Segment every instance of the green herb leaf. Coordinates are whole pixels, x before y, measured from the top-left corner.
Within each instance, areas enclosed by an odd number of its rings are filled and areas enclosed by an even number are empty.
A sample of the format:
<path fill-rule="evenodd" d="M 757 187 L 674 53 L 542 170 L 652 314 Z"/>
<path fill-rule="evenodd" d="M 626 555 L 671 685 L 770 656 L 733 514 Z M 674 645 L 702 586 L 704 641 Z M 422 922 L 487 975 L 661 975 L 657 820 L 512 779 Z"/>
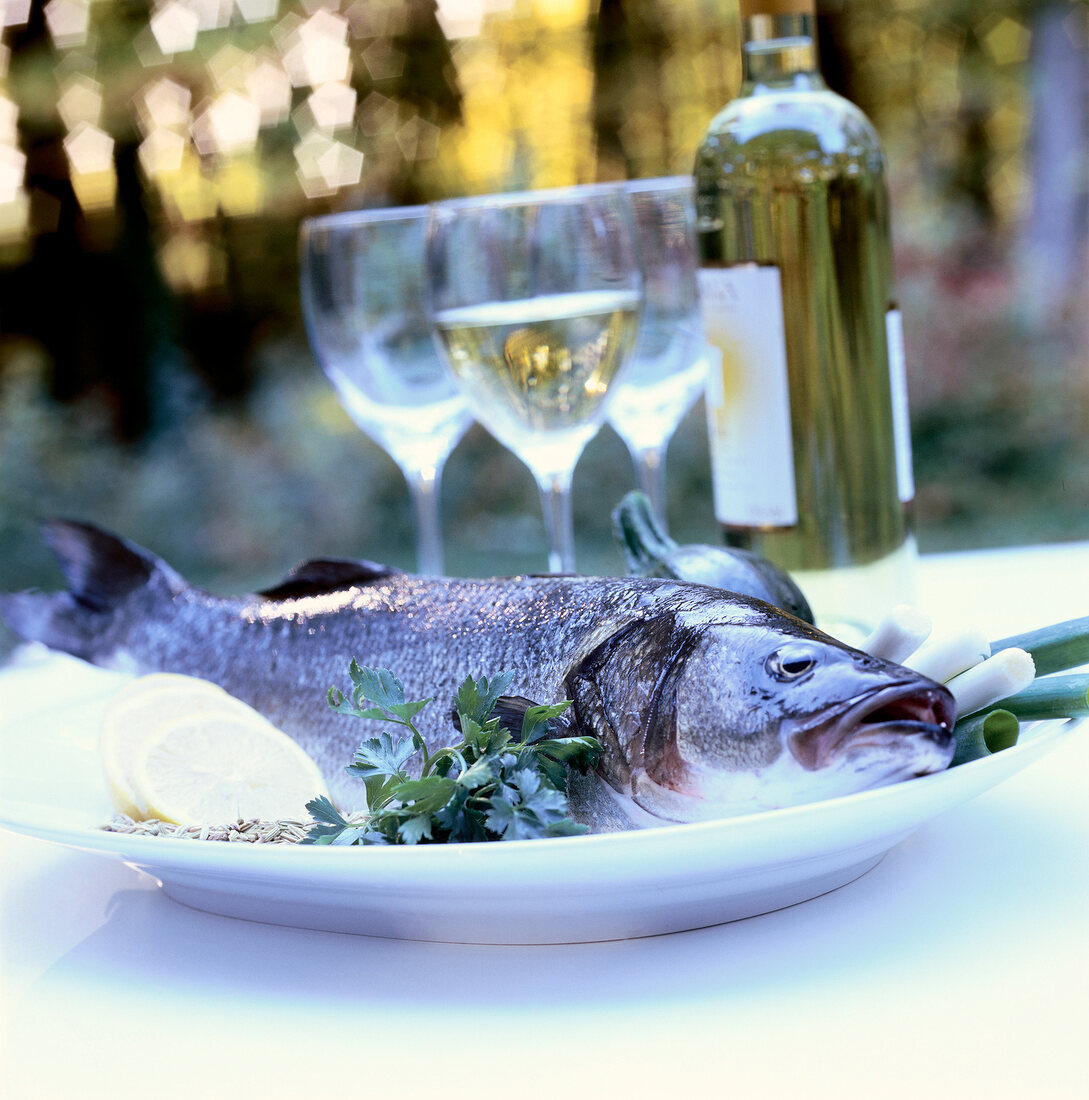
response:
<path fill-rule="evenodd" d="M 404 844 L 414 844 L 432 838 L 432 826 L 431 819 L 428 814 L 421 813 L 412 816 L 401 822 L 398 828 L 398 837 Z"/>
<path fill-rule="evenodd" d="M 596 738 L 585 736 L 574 736 L 564 738 L 539 740 L 533 747 L 537 753 L 559 762 L 569 767 L 573 767 L 584 773 L 596 767 L 602 751 L 602 746 Z"/>
<path fill-rule="evenodd" d="M 325 795 L 321 795 L 306 803 L 306 808 L 316 821 L 339 826 L 347 826 L 348 822 L 340 813 L 329 799 Z"/>
<path fill-rule="evenodd" d="M 528 709 L 524 715 L 520 739 L 521 743 L 527 745 L 531 744 L 553 731 L 553 721 L 569 708 L 571 703 L 568 699 L 558 704 L 535 706 Z"/>
<path fill-rule="evenodd" d="M 487 816 L 487 826 L 506 840 L 530 839 L 548 835 L 548 826 L 565 821 L 567 816 L 566 798 L 560 791 L 547 784 L 542 784 L 541 777 L 533 766 L 520 766 L 509 774 L 500 795 L 493 799 L 492 809 Z"/>
<path fill-rule="evenodd" d="M 463 744 L 473 758 L 502 753 L 510 743 L 512 739 L 510 732 L 499 726 L 495 719 L 490 719 L 481 725 L 468 716 L 462 715 L 461 721 Z"/>
<path fill-rule="evenodd" d="M 361 742 L 346 770 L 366 783 L 368 814 L 364 822 L 348 822 L 324 796 L 308 804 L 315 821 L 305 843 L 335 845 L 511 840 L 576 834 L 587 831 L 567 816 L 566 777 L 569 766 L 585 770 L 595 765 L 602 748 L 594 737 L 556 736 L 566 727 L 557 721 L 570 702 L 526 708 L 518 742 L 494 712 L 499 700 L 509 692 L 514 673 L 504 671 L 493 677 L 467 678 L 459 687 L 455 703 L 463 740 L 430 754 L 412 719 L 430 700 L 406 701 L 403 685 L 389 670 L 364 667 L 353 659 L 348 670 L 352 685 L 350 698 L 331 687 L 328 702 L 336 712 L 369 719 L 389 720 L 408 729 L 409 736 L 396 737 L 387 732 Z M 418 753 L 422 758 L 417 779 L 410 774 L 410 762 Z"/>
<path fill-rule="evenodd" d="M 411 726 L 412 719 L 431 699 L 406 702 L 402 682 L 388 670 L 362 666 L 353 658 L 349 667 L 349 675 L 352 685 L 351 697 L 347 697 L 335 688 L 330 688 L 328 697 L 330 706 L 339 713 L 370 719 L 390 718 L 402 725 Z M 375 705 L 366 706 L 369 701 Z"/>
<path fill-rule="evenodd" d="M 430 776 L 425 778 L 400 783 L 391 790 L 391 798 L 410 808 L 414 813 L 433 814 L 446 805 L 454 791 L 456 784 L 454 780 L 437 776 Z"/>
<path fill-rule="evenodd" d="M 457 777 L 456 782 L 458 786 L 468 791 L 476 790 L 486 784 L 494 782 L 498 775 L 499 765 L 493 754 L 487 754 L 478 759 Z"/>
<path fill-rule="evenodd" d="M 383 733 L 377 738 L 372 738 L 362 742 L 356 750 L 351 764 L 346 768 L 349 772 L 365 780 L 377 776 L 401 779 L 408 779 L 409 775 L 404 766 L 417 750 L 409 739 L 399 739 L 395 742 L 388 733 Z"/>
<path fill-rule="evenodd" d="M 513 671 L 500 672 L 490 682 L 486 676 L 476 680 L 469 676 L 459 687 L 455 703 L 457 712 L 464 722 L 467 717 L 482 727 L 491 715 L 499 698 L 508 692 L 514 677 Z"/>

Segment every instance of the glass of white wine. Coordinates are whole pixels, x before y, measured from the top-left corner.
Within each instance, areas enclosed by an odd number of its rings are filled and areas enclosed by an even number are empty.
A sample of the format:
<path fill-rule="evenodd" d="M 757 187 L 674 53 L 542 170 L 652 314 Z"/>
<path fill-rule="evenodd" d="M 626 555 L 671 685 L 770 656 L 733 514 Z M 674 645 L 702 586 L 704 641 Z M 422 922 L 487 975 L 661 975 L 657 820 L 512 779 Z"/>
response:
<path fill-rule="evenodd" d="M 665 462 L 668 445 L 680 422 L 702 392 L 706 377 L 705 341 L 698 294 L 695 197 L 691 175 L 630 181 L 626 186 L 632 200 L 644 278 L 645 302 L 637 341 L 630 364 L 609 403 L 608 421 L 626 444 L 631 455 L 639 488 L 647 495 L 661 524 L 667 524 Z"/>
<path fill-rule="evenodd" d="M 605 421 L 608 394 L 634 346 L 642 303 L 642 280 L 630 197 L 621 183 L 457 199 L 433 204 L 428 243 L 428 271 L 436 338 L 478 421 L 531 469 L 540 491 L 549 543 L 549 569 L 553 572 L 574 572 L 574 544 L 570 498 L 572 474 L 583 449 Z"/>
<path fill-rule="evenodd" d="M 428 211 L 426 205 L 350 212 L 306 219 L 301 228 L 300 288 L 303 312 L 312 349 L 353 422 L 389 454 L 403 472 L 414 501 L 418 571 L 439 576 L 444 570 L 439 501 L 443 464 L 472 421 L 463 395 L 450 377 L 435 347 L 426 303 L 424 262 Z"/>

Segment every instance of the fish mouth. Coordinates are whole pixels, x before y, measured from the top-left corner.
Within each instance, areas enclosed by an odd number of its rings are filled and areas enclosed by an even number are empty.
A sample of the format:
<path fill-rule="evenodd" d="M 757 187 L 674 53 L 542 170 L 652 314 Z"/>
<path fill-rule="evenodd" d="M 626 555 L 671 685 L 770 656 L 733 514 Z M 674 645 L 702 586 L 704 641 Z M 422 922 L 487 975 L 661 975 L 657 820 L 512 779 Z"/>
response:
<path fill-rule="evenodd" d="M 681 822 L 711 820 L 819 801 L 944 770 L 951 761 L 956 744 L 952 732 L 956 709 L 952 695 L 938 683 L 926 687 L 915 680 L 885 686 L 843 702 L 836 710 L 803 720 L 783 718 L 779 737 L 788 750 L 756 771 L 722 772 L 689 764 L 680 769 L 641 767 L 632 770 L 630 796 L 637 806 L 657 818 Z"/>
<path fill-rule="evenodd" d="M 955 704 L 948 690 L 936 684 L 932 687 L 920 687 L 918 682 L 888 686 L 848 703 L 836 713 L 814 725 L 784 729 L 784 742 L 803 768 L 812 772 L 829 766 L 846 756 L 871 751 L 903 752 L 906 747 L 913 746 L 915 758 L 911 766 L 913 775 L 929 774 L 947 767 L 956 748 L 952 731 L 955 718 Z"/>

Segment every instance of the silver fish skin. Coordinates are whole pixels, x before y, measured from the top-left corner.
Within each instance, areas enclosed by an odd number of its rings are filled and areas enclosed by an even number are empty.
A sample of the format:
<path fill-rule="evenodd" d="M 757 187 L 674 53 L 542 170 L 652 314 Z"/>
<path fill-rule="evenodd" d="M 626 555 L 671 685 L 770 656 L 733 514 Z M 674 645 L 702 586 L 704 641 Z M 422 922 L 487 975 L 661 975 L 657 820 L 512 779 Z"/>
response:
<path fill-rule="evenodd" d="M 565 718 L 569 731 L 596 735 L 605 747 L 596 778 L 578 783 L 572 808 L 596 830 L 709 819 L 832 797 L 942 770 L 953 758 L 955 705 L 946 688 L 910 670 L 864 654 L 761 601 L 684 581 L 566 576 L 465 579 L 416 577 L 367 562 L 316 560 L 297 567 L 274 590 L 223 598 L 191 586 L 167 564 L 142 548 L 87 524 L 53 520 L 44 532 L 66 575 L 68 591 L 0 595 L 0 614 L 18 634 L 102 666 L 141 672 L 170 671 L 211 679 L 264 714 L 316 759 L 341 809 L 363 808 L 363 784 L 344 772 L 358 743 L 381 727 L 332 712 L 325 699 L 330 686 L 348 687 L 348 662 L 388 668 L 403 681 L 407 698 L 435 698 L 416 720 L 431 750 L 452 740 L 452 702 L 464 678 L 513 670 L 512 694 L 537 704 L 573 700 Z"/>

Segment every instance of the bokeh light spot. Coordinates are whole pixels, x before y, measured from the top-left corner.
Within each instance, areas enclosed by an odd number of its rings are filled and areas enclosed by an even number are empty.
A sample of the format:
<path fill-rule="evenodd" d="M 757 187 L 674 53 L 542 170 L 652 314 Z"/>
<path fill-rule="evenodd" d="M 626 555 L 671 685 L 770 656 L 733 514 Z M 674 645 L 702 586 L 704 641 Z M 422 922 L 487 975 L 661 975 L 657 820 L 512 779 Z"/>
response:
<path fill-rule="evenodd" d="M 195 46 L 200 24 L 199 16 L 179 0 L 171 0 L 151 15 L 149 24 L 152 35 L 164 55 L 170 55 L 191 51 Z"/>
<path fill-rule="evenodd" d="M 345 81 L 351 71 L 351 51 L 347 43 L 348 22 L 341 16 L 326 10 L 320 10 L 285 34 L 282 47 L 284 67 L 294 86 L 316 86 L 332 81 Z"/>
<path fill-rule="evenodd" d="M 1022 62 L 1027 58 L 1031 42 L 1031 32 L 1023 23 L 1007 16 L 989 17 L 979 29 L 980 34 L 985 48 L 997 64 L 1004 65 Z"/>
<path fill-rule="evenodd" d="M 147 132 L 157 128 L 168 128 L 183 129 L 189 125 L 191 94 L 188 88 L 168 78 L 161 78 L 145 86 L 136 101 L 139 121 L 142 129 Z"/>
<path fill-rule="evenodd" d="M 316 126 L 321 130 L 332 131 L 351 126 L 354 117 L 356 101 L 356 91 L 344 82 L 330 82 L 320 86 L 308 97 L 306 104 Z"/>
<path fill-rule="evenodd" d="M 259 213 L 263 204 L 263 182 L 259 165 L 251 155 L 226 159 L 216 177 L 219 195 L 219 204 L 224 214 L 230 217 L 249 216 Z"/>
<path fill-rule="evenodd" d="M 259 60 L 245 80 L 245 92 L 259 107 L 261 127 L 275 125 L 289 118 L 292 99 L 292 83 L 279 63 L 267 57 Z"/>
<path fill-rule="evenodd" d="M 513 0 L 438 0 L 436 16 L 447 38 L 452 40 L 477 36 L 481 31 L 485 15 L 503 11 L 509 11 L 513 5 Z"/>
<path fill-rule="evenodd" d="M 417 116 L 403 124 L 396 132 L 396 141 L 405 159 L 409 161 L 420 161 L 434 158 L 437 154 L 440 132 L 438 127 Z"/>
<path fill-rule="evenodd" d="M 182 153 L 181 163 L 176 171 L 163 173 L 156 180 L 168 217 L 174 222 L 198 222 L 213 218 L 218 208 L 218 191 L 214 184 L 204 176 L 200 156 L 185 143 Z"/>
<path fill-rule="evenodd" d="M 227 91 L 216 97 L 195 119 L 190 130 L 194 144 L 202 154 L 231 153 L 251 149 L 257 142 L 261 119 L 260 108 L 250 98 L 233 91 Z"/>
<path fill-rule="evenodd" d="M 149 178 L 153 179 L 168 173 L 176 172 L 180 169 L 188 141 L 183 135 L 173 130 L 160 127 L 152 130 L 138 148 L 138 155 L 142 168 Z"/>
<path fill-rule="evenodd" d="M 103 103 L 103 90 L 99 82 L 83 74 L 74 74 L 63 83 L 57 102 L 57 110 L 66 128 L 72 131 L 81 121 L 97 125 L 100 120 Z"/>
<path fill-rule="evenodd" d="M 234 0 L 186 0 L 187 6 L 196 14 L 200 31 L 211 30 L 225 27 L 229 24 L 234 5 Z"/>
<path fill-rule="evenodd" d="M 22 152 L 10 145 L 0 145 L 0 204 L 4 204 L 14 202 L 24 186 L 26 158 Z"/>
<path fill-rule="evenodd" d="M 404 54 L 394 47 L 388 39 L 376 39 L 360 52 L 360 58 L 372 80 L 377 81 L 397 78 L 402 75 L 404 68 Z"/>
<path fill-rule="evenodd" d="M 206 68 L 216 88 L 221 91 L 231 89 L 238 91 L 244 90 L 246 79 L 256 65 L 252 54 L 229 42 L 215 52 L 206 64 Z"/>
<path fill-rule="evenodd" d="M 279 0 L 234 0 L 236 9 L 246 23 L 255 23 L 267 21 L 274 19 L 278 11 Z"/>
<path fill-rule="evenodd" d="M 226 270 L 226 258 L 222 251 L 203 238 L 190 231 L 184 231 L 173 234 L 159 251 L 159 263 L 165 277 L 174 290 L 181 293 L 198 292 L 222 283 Z"/>
<path fill-rule="evenodd" d="M 0 14 L 3 26 L 17 26 L 25 24 L 29 18 L 31 0 L 0 0 Z"/>
<path fill-rule="evenodd" d="M 55 46 L 59 48 L 69 48 L 81 45 L 87 40 L 90 20 L 90 0 L 49 0 L 42 11 L 51 37 Z"/>
<path fill-rule="evenodd" d="M 312 198 L 331 195 L 341 188 L 351 186 L 359 182 L 362 172 L 364 157 L 362 153 L 350 146 L 318 131 L 311 131 L 297 144 L 294 152 L 298 167 L 298 177 L 305 194 Z"/>
<path fill-rule="evenodd" d="M 337 189 L 353 185 L 360 180 L 364 158 L 362 153 L 342 142 L 336 141 L 316 159 L 318 170 L 330 187 Z"/>
<path fill-rule="evenodd" d="M 399 120 L 399 110 L 396 101 L 373 90 L 364 99 L 359 110 L 359 125 L 362 132 L 369 136 L 377 136 L 386 133 L 392 133 L 396 130 Z"/>
<path fill-rule="evenodd" d="M 28 194 L 21 190 L 9 200 L 0 202 L 0 243 L 7 244 L 17 244 L 25 239 L 29 225 L 30 217 L 30 204 Z"/>
<path fill-rule="evenodd" d="M 114 139 L 95 125 L 84 122 L 79 124 L 64 138 L 63 145 L 73 172 L 80 173 L 91 173 L 105 171 L 113 167 Z"/>
<path fill-rule="evenodd" d="M 64 137 L 63 145 L 69 164 L 71 182 L 80 206 L 87 212 L 94 212 L 112 207 L 116 192 L 116 176 L 113 159 L 114 141 L 110 135 L 91 123 L 81 122 Z"/>
<path fill-rule="evenodd" d="M 17 140 L 18 132 L 17 126 L 19 112 L 17 104 L 5 97 L 0 96 L 0 143 L 14 144 Z"/>

